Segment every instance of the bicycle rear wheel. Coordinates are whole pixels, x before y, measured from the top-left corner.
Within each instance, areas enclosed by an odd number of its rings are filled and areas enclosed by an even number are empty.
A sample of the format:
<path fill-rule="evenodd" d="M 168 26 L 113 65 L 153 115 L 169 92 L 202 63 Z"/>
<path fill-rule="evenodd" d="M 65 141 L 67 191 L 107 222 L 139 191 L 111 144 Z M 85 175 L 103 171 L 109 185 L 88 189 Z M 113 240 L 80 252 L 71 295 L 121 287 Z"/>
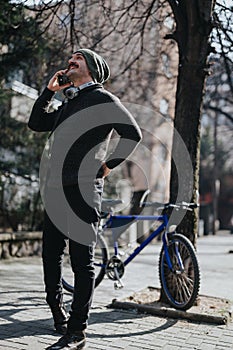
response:
<path fill-rule="evenodd" d="M 95 288 L 100 284 L 104 277 L 105 273 L 105 269 L 107 262 L 109 259 L 109 253 L 107 244 L 104 238 L 101 234 L 97 234 L 97 243 L 95 249 L 95 258 L 94 262 L 95 268 Z M 74 289 L 74 279 L 73 274 L 70 263 L 69 255 L 66 255 L 63 264 L 63 275 L 62 282 L 64 289 L 71 293 L 73 293 Z"/>
<path fill-rule="evenodd" d="M 169 268 L 165 254 L 164 245 L 161 249 L 159 263 L 159 275 L 162 288 L 166 301 L 174 308 L 182 310 L 186 310 L 192 307 L 198 295 L 200 284 L 200 274 L 199 267 L 195 251 L 191 242 L 184 236 L 180 234 L 168 234 L 168 252 L 172 265 L 172 269 Z"/>

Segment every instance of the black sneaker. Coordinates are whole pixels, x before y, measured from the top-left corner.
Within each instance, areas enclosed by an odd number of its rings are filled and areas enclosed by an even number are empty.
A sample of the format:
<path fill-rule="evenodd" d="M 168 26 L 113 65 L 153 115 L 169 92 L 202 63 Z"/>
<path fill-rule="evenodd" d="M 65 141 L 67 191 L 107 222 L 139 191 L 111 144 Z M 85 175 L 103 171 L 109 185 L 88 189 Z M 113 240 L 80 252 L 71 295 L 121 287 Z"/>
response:
<path fill-rule="evenodd" d="M 54 326 L 57 333 L 64 335 L 67 333 L 67 323 L 69 318 L 68 313 L 67 313 L 63 304 L 57 304 L 50 307 L 53 316 L 54 322 Z"/>
<path fill-rule="evenodd" d="M 59 349 L 68 350 L 76 350 L 83 349 L 85 345 L 86 341 L 85 332 L 83 331 L 79 331 L 81 332 L 77 332 L 74 334 L 69 334 L 69 333 L 65 335 L 61 338 L 55 343 L 47 348 L 45 349 L 48 350 L 61 350 Z"/>

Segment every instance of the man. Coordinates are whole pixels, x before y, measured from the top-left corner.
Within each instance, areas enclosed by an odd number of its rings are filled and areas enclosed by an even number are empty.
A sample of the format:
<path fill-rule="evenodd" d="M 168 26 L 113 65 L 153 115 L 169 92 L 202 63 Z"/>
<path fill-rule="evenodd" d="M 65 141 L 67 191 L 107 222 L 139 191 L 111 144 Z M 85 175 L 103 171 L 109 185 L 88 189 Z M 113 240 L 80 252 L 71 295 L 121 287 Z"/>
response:
<path fill-rule="evenodd" d="M 140 129 L 131 115 L 114 95 L 104 89 L 102 85 L 110 76 L 110 70 L 105 60 L 98 54 L 88 49 L 81 49 L 73 53 L 68 62 L 68 69 L 60 70 L 52 77 L 47 86 L 35 103 L 33 107 L 28 125 L 32 130 L 41 132 L 50 131 L 50 138 L 53 142 L 50 152 L 50 167 L 47 175 L 44 194 L 45 214 L 43 236 L 43 260 L 46 300 L 51 309 L 56 331 L 64 335 L 60 340 L 47 349 L 82 349 L 85 344 L 85 331 L 93 295 L 94 281 L 94 273 L 93 258 L 96 235 L 96 227 L 98 223 L 104 179 L 110 172 L 114 168 L 126 159 L 133 151 L 137 144 L 141 139 Z M 68 235 L 69 239 L 69 249 L 71 264 L 75 279 L 75 288 L 69 318 L 63 305 L 61 280 L 62 272 L 62 259 Z M 56 111 L 48 112 L 46 108 L 54 93 L 63 89 L 68 98 Z M 121 138 L 111 155 L 107 154 L 109 139 L 114 128 Z M 62 156 L 67 139 L 72 141 L 68 151 L 63 160 Z M 59 85 L 59 80 L 65 75 L 68 79 L 64 85 Z M 69 209 L 61 204 L 68 201 Z M 65 201 L 59 199 L 61 195 L 65 195 Z M 77 140 L 73 139 L 77 133 Z"/>

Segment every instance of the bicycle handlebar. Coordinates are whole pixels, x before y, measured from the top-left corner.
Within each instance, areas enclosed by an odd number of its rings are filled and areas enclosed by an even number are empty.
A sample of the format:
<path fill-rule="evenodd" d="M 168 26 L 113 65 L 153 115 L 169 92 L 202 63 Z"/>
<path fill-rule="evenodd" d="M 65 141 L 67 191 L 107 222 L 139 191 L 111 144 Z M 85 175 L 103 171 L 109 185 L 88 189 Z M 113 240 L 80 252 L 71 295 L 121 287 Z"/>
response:
<path fill-rule="evenodd" d="M 173 204 L 174 203 L 170 203 L 150 202 L 140 202 L 140 207 L 153 207 L 158 209 L 161 210 L 172 208 L 176 210 L 182 209 L 191 211 L 196 208 L 200 205 L 195 203 L 190 203 L 183 201 L 182 202 Z M 113 207 L 114 207 L 120 204 L 124 203 L 124 201 L 120 199 L 110 199 L 104 198 L 102 201 L 102 216 L 105 217 L 108 213 L 113 212 Z"/>
<path fill-rule="evenodd" d="M 195 203 L 190 203 L 183 201 L 182 202 L 174 204 L 172 203 L 167 203 L 151 202 L 144 202 L 140 205 L 143 207 L 155 207 L 158 209 L 170 209 L 168 208 L 181 209 L 192 210 L 199 207 L 199 204 Z"/>

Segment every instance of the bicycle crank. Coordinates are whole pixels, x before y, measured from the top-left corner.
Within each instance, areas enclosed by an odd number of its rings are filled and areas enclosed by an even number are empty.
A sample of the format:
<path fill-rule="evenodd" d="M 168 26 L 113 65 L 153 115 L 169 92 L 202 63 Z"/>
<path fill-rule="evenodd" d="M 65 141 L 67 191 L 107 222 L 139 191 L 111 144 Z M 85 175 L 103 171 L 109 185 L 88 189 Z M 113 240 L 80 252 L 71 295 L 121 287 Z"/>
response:
<path fill-rule="evenodd" d="M 118 289 L 123 287 L 123 284 L 120 279 L 124 275 L 124 271 L 125 271 L 124 265 L 120 258 L 117 256 L 112 256 L 109 260 L 106 267 L 106 274 L 110 280 L 118 281 L 115 284 L 115 288 Z"/>

